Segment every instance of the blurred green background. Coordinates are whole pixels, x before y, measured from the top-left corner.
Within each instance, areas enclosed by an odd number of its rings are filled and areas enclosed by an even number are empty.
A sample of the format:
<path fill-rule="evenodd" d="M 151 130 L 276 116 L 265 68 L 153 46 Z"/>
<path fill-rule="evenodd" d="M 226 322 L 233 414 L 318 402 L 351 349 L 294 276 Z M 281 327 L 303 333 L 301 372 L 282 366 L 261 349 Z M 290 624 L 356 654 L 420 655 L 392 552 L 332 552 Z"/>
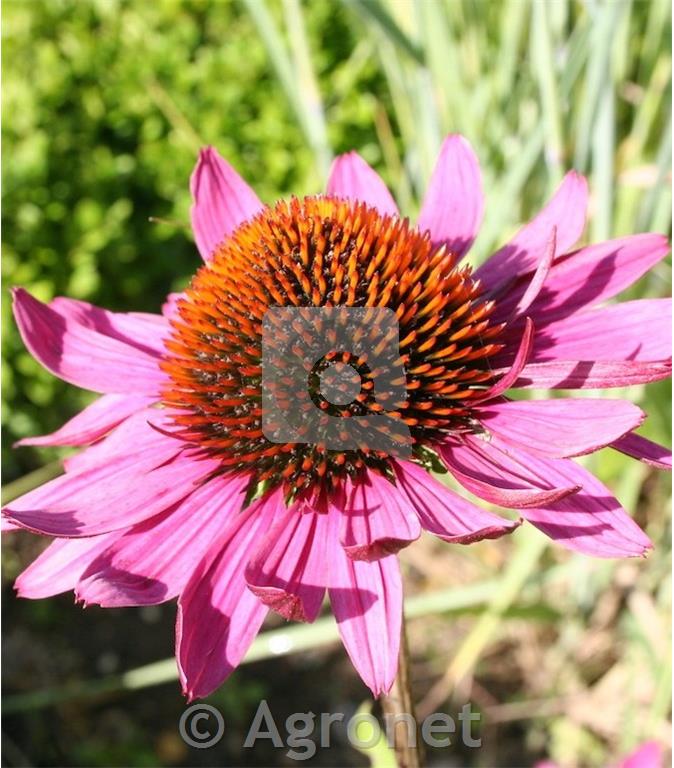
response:
<path fill-rule="evenodd" d="M 183 287 L 200 262 L 188 228 L 188 180 L 200 146 L 213 143 L 254 186 L 263 200 L 320 192 L 333 154 L 355 148 L 382 173 L 406 214 L 414 217 L 441 141 L 448 131 L 468 136 L 482 163 L 487 201 L 485 222 L 471 257 L 476 264 L 540 207 L 568 168 L 588 174 L 592 195 L 587 241 L 645 230 L 671 232 L 671 10 L 668 1 L 399 0 L 184 2 L 169 0 L 4 0 L 3 16 L 3 479 L 8 484 L 61 458 L 57 449 L 10 448 L 22 436 L 53 431 L 92 397 L 46 374 L 23 348 L 11 318 L 7 289 L 22 284 L 44 300 L 63 294 L 119 310 L 158 311 L 166 292 Z M 564 766 L 605 766 L 648 737 L 670 746 L 670 481 L 639 464 L 604 450 L 589 462 L 649 533 L 657 548 L 645 562 L 597 562 L 547 546 L 537 533 L 522 530 L 508 540 L 455 549 L 426 540 L 402 553 L 408 588 L 419 616 L 411 622 L 415 697 L 423 709 L 455 712 L 469 699 L 482 713 L 482 750 L 453 747 L 428 759 L 436 765 L 520 766 L 549 755 Z M 83 612 L 67 597 L 33 603 L 14 600 L 10 582 L 43 545 L 36 537 L 13 533 L 4 551 L 6 716 L 4 762 L 8 765 L 287 765 L 284 751 L 267 748 L 242 755 L 240 746 L 261 695 L 267 698 L 274 713 L 354 711 L 368 698 L 341 650 L 332 644 L 330 619 L 298 636 L 310 651 L 245 665 L 213 699 L 228 721 L 227 738 L 214 750 L 189 750 L 177 736 L 177 720 L 184 706 L 175 682 L 149 685 L 173 676 L 172 663 L 96 688 L 97 679 L 171 656 L 173 608 Z M 672 389 L 665 383 L 611 393 L 636 399 L 650 415 L 644 433 L 669 445 Z M 317 765 L 388 764 L 385 749 L 363 756 L 341 742 L 308 762 Z M 663 263 L 629 292 L 629 297 L 669 295 L 672 269 Z"/>

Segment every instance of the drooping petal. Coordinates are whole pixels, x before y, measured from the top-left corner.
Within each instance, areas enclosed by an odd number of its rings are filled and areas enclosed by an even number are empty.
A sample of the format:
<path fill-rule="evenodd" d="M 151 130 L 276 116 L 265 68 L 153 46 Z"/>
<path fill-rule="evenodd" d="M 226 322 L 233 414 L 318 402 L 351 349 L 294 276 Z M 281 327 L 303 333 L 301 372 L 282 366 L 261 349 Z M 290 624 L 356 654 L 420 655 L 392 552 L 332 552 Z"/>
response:
<path fill-rule="evenodd" d="M 507 520 L 477 507 L 436 480 L 425 470 L 417 464 L 408 461 L 398 460 L 392 464 L 400 487 L 405 492 L 416 509 L 424 529 L 450 543 L 469 544 L 479 540 L 497 538 L 513 531 L 521 522 Z"/>
<path fill-rule="evenodd" d="M 539 344 L 535 344 L 531 362 L 536 362 L 548 359 L 568 359 L 657 361 L 670 359 L 672 352 L 672 302 L 670 298 L 628 301 L 578 314 L 559 322 L 548 325 L 545 329 Z"/>
<path fill-rule="evenodd" d="M 581 466 L 568 459 L 536 459 L 534 464 L 544 467 L 553 482 L 581 485 L 582 489 L 575 494 L 541 507 L 523 509 L 522 513 L 525 518 L 557 542 L 569 549 L 592 556 L 612 558 L 644 555 L 652 546 L 648 537 L 630 517 L 610 491 L 595 477 Z"/>
<path fill-rule="evenodd" d="M 594 451 L 609 444 L 637 427 L 643 422 L 645 415 L 642 410 L 627 400 L 568 398 L 562 399 L 490 403 L 481 407 L 479 411 L 479 420 L 488 431 L 527 451 L 538 455 L 558 458 L 583 455 Z"/>
<path fill-rule="evenodd" d="M 382 179 L 366 162 L 357 152 L 352 151 L 335 158 L 328 179 L 326 191 L 327 195 L 365 203 L 370 206 L 376 208 L 381 215 L 399 216 L 398 208 L 391 194 Z"/>
<path fill-rule="evenodd" d="M 200 458 L 185 448 L 185 443 L 156 430 L 148 422 L 157 411 L 136 413 L 103 441 L 80 454 L 80 463 L 68 473 L 49 482 L 11 502 L 2 512 L 12 521 L 41 534 L 71 537 L 91 536 L 128 527 L 164 511 L 194 490 L 196 484 L 220 466 L 216 460 Z M 159 412 L 159 423 L 163 414 Z"/>
<path fill-rule="evenodd" d="M 547 504 L 576 492 L 581 488 L 575 483 L 557 484 L 550 478 L 542 461 L 511 446 L 505 447 L 494 439 L 488 441 L 478 438 L 467 436 L 460 441 L 456 439 L 447 439 L 435 446 L 448 469 L 461 485 L 480 498 L 500 506 L 522 509 L 531 506 Z"/>
<path fill-rule="evenodd" d="M 537 333 L 529 363 L 540 363 L 548 361 L 601 361 L 614 362 L 627 361 L 652 362 L 669 360 L 672 353 L 672 300 L 667 298 L 630 301 L 581 312 L 559 321 L 544 325 Z M 496 368 L 509 365 L 514 353 L 514 338 L 511 334 L 510 346 L 492 358 L 491 364 Z"/>
<path fill-rule="evenodd" d="M 434 245 L 444 244 L 452 253 L 462 256 L 469 250 L 479 230 L 483 214 L 484 202 L 479 162 L 472 148 L 466 139 L 458 135 L 450 135 L 444 141 L 424 198 L 417 225 L 420 231 L 429 230 Z"/>
<path fill-rule="evenodd" d="M 373 561 L 352 560 L 337 543 L 333 542 L 329 564 L 330 570 L 329 594 L 332 607 L 343 643 L 354 666 L 362 679 L 376 697 L 389 691 L 396 677 L 401 631 L 403 590 L 397 556 L 392 555 Z"/>
<path fill-rule="evenodd" d="M 166 378 L 158 366 L 158 356 L 82 324 L 77 320 L 40 302 L 24 290 L 14 288 L 14 312 L 21 336 L 30 352 L 46 369 L 69 383 L 98 392 L 156 396 Z"/>
<path fill-rule="evenodd" d="M 74 321 L 103 335 L 119 340 L 151 355 L 162 355 L 165 351 L 164 340 L 170 332 L 170 327 L 165 317 L 158 314 L 136 312 L 124 313 L 112 312 L 83 301 L 58 296 L 47 305 L 63 317 Z"/>
<path fill-rule="evenodd" d="M 621 387 L 658 381 L 671 376 L 672 368 L 671 360 L 650 362 L 629 361 L 615 361 L 558 360 L 549 362 L 527 364 L 521 371 L 513 387 L 543 389 L 555 388 L 564 389 L 592 389 Z M 495 374 L 506 373 L 509 369 L 503 370 L 497 369 Z"/>
<path fill-rule="evenodd" d="M 76 589 L 77 598 L 87 603 L 110 607 L 157 604 L 176 597 L 182 590 L 213 541 L 218 538 L 233 515 L 240 511 L 250 478 L 245 475 L 219 475 L 199 487 L 175 507 L 160 515 L 132 527 L 97 556 L 82 573 Z"/>
<path fill-rule="evenodd" d="M 144 472 L 137 469 L 122 469 L 116 466 L 95 468 L 76 475 L 67 474 L 10 504 L 5 511 L 12 520 L 33 531 L 49 535 L 71 537 L 87 537 L 134 525 L 166 510 L 193 491 L 196 485 L 219 467 L 219 462 L 208 459 L 196 460 L 187 454 L 181 454 L 158 467 Z M 40 491 L 41 501 L 33 499 Z"/>
<path fill-rule="evenodd" d="M 671 449 L 668 449 L 637 434 L 629 434 L 612 443 L 612 447 L 627 455 L 638 459 L 649 465 L 659 469 L 672 470 L 672 454 Z"/>
<path fill-rule="evenodd" d="M 584 229 L 588 199 L 587 182 L 582 176 L 573 171 L 566 175 L 554 195 L 542 211 L 530 222 L 520 229 L 513 239 L 487 260 L 476 272 L 476 278 L 481 280 L 487 293 L 494 293 L 503 285 L 511 283 L 513 279 L 536 269 L 546 249 L 553 226 L 557 229 L 556 252 L 562 254 L 568 251 L 580 238 Z"/>
<path fill-rule="evenodd" d="M 70 473 L 80 473 L 87 469 L 115 464 L 117 468 L 137 466 L 143 472 L 143 468 L 153 468 L 170 459 L 186 446 L 183 442 L 178 440 L 170 441 L 171 416 L 173 412 L 166 409 L 145 408 L 124 420 L 105 437 L 64 460 L 65 470 Z"/>
<path fill-rule="evenodd" d="M 314 509 L 304 502 L 300 501 L 286 509 L 278 518 L 257 549 L 246 569 L 246 580 L 251 591 L 265 604 L 289 620 L 314 621 L 320 611 L 327 584 L 328 543 L 331 532 L 329 528 L 329 514 Z"/>
<path fill-rule="evenodd" d="M 59 429 L 48 435 L 24 438 L 17 442 L 17 446 L 76 446 L 83 445 L 96 441 L 127 418 L 135 413 L 144 409 L 152 403 L 153 398 L 145 396 L 109 394 L 100 397 L 67 422 Z"/>
<path fill-rule="evenodd" d="M 81 575 L 92 561 L 122 535 L 122 530 L 111 533 L 82 539 L 56 539 L 16 578 L 15 587 L 20 598 L 39 599 L 53 596 L 74 589 Z"/>
<path fill-rule="evenodd" d="M 365 560 L 377 559 L 396 552 L 418 538 L 421 533 L 421 528 L 414 509 L 408 498 L 403 494 L 388 480 L 376 472 L 368 472 L 363 478 L 347 483 L 346 500 L 340 528 L 340 540 L 348 556 L 354 559 Z"/>
<path fill-rule="evenodd" d="M 111 433 L 93 445 L 84 449 L 65 460 L 66 470 L 71 472 L 73 476 L 81 474 L 84 470 L 108 467 L 109 474 L 114 474 L 121 469 L 135 468 L 142 472 L 153 468 L 172 458 L 186 446 L 180 441 L 172 441 L 161 431 L 168 426 L 167 411 L 150 408 L 146 408 L 129 417 L 113 429 Z M 46 484 L 30 492 L 34 502 L 48 497 L 42 495 L 41 489 L 46 488 Z M 27 495 L 20 498 L 25 499 Z"/>
<path fill-rule="evenodd" d="M 4 516 L 0 520 L 0 533 L 7 533 L 12 532 L 18 530 L 22 530 L 21 526 L 17 525 Z"/>
<path fill-rule="evenodd" d="M 260 628 L 269 609 L 248 589 L 244 575 L 251 548 L 270 528 L 276 515 L 281 513 L 284 507 L 282 492 L 278 490 L 249 505 L 247 509 L 233 518 L 222 535 L 214 543 L 195 570 L 179 599 L 176 630 L 177 644 L 176 652 L 183 691 L 191 699 L 208 695 L 224 681 L 240 662 Z"/>
<path fill-rule="evenodd" d="M 661 234 L 637 234 L 588 246 L 555 261 L 538 296 L 527 312 L 539 328 L 571 316 L 580 311 L 610 299 L 631 285 L 664 257 L 669 251 L 668 240 Z M 499 322 L 508 318 L 527 288 L 529 280 L 526 276 L 509 288 L 506 294 L 498 298 L 492 317 L 492 322 Z"/>
<path fill-rule="evenodd" d="M 216 247 L 243 222 L 253 217 L 263 209 L 263 205 L 253 190 L 232 167 L 219 154 L 215 148 L 209 146 L 201 150 L 198 160 L 190 181 L 190 186 L 193 202 L 191 209 L 191 217 L 192 227 L 198 249 L 205 262 L 210 260 Z"/>

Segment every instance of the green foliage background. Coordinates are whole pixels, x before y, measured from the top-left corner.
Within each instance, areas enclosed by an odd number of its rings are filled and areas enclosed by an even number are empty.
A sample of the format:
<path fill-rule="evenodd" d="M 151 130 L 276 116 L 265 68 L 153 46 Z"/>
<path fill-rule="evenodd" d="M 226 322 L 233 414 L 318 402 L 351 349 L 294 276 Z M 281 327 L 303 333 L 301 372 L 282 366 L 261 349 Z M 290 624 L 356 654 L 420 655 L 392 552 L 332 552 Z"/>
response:
<path fill-rule="evenodd" d="M 666 0 L 630 0 L 531 2 L 527 0 L 357 0 L 313 2 L 295 0 L 199 1 L 158 0 L 5 0 L 3 7 L 3 160 L 2 171 L 3 307 L 3 456 L 5 481 L 11 481 L 62 455 L 53 449 L 10 449 L 16 438 L 55 430 L 92 397 L 47 375 L 24 349 L 13 324 L 8 289 L 22 284 L 43 300 L 62 294 L 118 310 L 158 311 L 167 292 L 183 287 L 200 262 L 188 227 L 188 181 L 200 146 L 213 143 L 254 186 L 264 201 L 321 191 L 332 154 L 355 148 L 384 175 L 406 215 L 415 215 L 443 135 L 459 130 L 470 139 L 483 165 L 487 203 L 485 223 L 471 258 L 477 263 L 541 206 L 567 169 L 574 167 L 588 175 L 593 195 L 587 241 L 644 230 L 671 231 L 671 10 Z M 605 452 L 592 465 L 646 521 L 657 548 L 645 590 L 651 595 L 668 566 L 667 485 L 636 463 Z M 671 389 L 663 383 L 612 394 L 636 399 L 650 415 L 645 433 L 663 442 L 670 441 Z M 662 264 L 629 292 L 629 297 L 669 295 L 671 267 Z M 592 585 L 598 596 L 610 579 L 603 570 Z M 95 753 L 71 759 L 105 764 Z M 604 751 L 588 751 L 600 765 Z M 657 605 L 667 611 L 668 592 Z M 130 761 L 130 753 L 107 758 Z M 573 755 L 585 755 L 583 741 Z"/>

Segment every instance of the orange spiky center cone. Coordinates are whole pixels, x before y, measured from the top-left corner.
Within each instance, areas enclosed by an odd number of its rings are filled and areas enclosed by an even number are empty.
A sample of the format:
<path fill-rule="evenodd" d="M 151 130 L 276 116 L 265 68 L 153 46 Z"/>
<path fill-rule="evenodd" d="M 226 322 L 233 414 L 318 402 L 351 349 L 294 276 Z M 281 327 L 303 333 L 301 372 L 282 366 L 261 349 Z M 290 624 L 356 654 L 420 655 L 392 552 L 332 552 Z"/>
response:
<path fill-rule="evenodd" d="M 317 442 L 270 442 L 262 426 L 262 348 L 264 315 L 270 307 L 386 307 L 396 314 L 399 328 L 399 359 L 404 367 L 405 400 L 386 412 L 408 428 L 415 450 L 443 434 L 472 430 L 471 404 L 493 380 L 488 358 L 501 348 L 496 339 L 503 326 L 489 323 L 494 304 L 482 298 L 469 266 L 457 266 L 457 257 L 442 247 L 433 247 L 428 234 L 412 228 L 406 219 L 382 215 L 365 204 L 327 197 L 310 197 L 279 202 L 243 224 L 216 249 L 210 262 L 201 267 L 180 302 L 162 367 L 171 379 L 163 393 L 163 403 L 175 411 L 176 434 L 220 459 L 224 470 L 249 471 L 256 480 L 295 491 L 333 483 L 368 466 L 386 472 L 390 456 L 364 445 L 348 450 L 332 450 Z M 376 375 L 345 349 L 330 350 L 323 363 L 348 365 L 361 376 L 361 387 L 353 402 L 359 413 L 378 412 L 383 407 L 372 394 L 376 384 Z M 324 408 L 337 418 L 348 413 L 315 399 L 319 370 L 313 369 L 307 386 L 314 389 L 309 407 Z"/>

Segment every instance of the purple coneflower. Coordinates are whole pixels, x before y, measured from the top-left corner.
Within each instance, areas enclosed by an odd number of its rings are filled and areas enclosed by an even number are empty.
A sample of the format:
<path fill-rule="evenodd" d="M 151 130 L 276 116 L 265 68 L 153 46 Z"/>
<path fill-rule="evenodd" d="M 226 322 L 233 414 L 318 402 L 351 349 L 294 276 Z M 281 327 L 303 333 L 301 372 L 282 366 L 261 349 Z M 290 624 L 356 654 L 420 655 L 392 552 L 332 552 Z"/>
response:
<path fill-rule="evenodd" d="M 586 180 L 570 172 L 544 210 L 476 271 L 460 263 L 478 232 L 484 208 L 477 158 L 464 138 L 449 136 L 444 143 L 415 228 L 402 218 L 385 184 L 355 152 L 339 157 L 334 163 L 325 195 L 266 206 L 212 147 L 203 150 L 192 178 L 192 226 L 204 263 L 183 295 L 169 297 L 162 314 L 115 313 L 62 297 L 44 305 L 22 289 L 15 289 L 15 314 L 24 341 L 34 357 L 56 376 L 103 396 L 52 435 L 21 441 L 26 445 L 89 445 L 65 463 L 66 474 L 8 504 L 5 523 L 57 538 L 16 581 L 20 596 L 37 599 L 73 589 L 78 600 L 107 607 L 155 604 L 178 597 L 177 658 L 184 691 L 191 699 L 212 693 L 238 665 L 271 608 L 287 618 L 314 621 L 327 591 L 345 647 L 360 675 L 376 696 L 389 690 L 396 673 L 402 614 L 402 585 L 396 552 L 428 531 L 448 542 L 465 544 L 510 533 L 520 524 L 481 509 L 434 478 L 429 470 L 443 465 L 461 486 L 491 504 L 510 508 L 569 549 L 600 557 L 639 556 L 652 544 L 603 484 L 571 459 L 608 446 L 661 468 L 672 467 L 668 452 L 635 433 L 645 416 L 631 401 L 615 399 L 510 400 L 506 393 L 513 388 L 601 389 L 660 380 L 671 373 L 671 301 L 659 298 L 606 305 L 666 255 L 669 245 L 661 234 L 641 234 L 572 250 L 583 231 L 587 201 Z M 272 307 L 386 307 L 397 316 L 406 398 L 388 413 L 410 432 L 412 451 L 408 459 L 364 446 L 342 451 L 309 442 L 270 442 L 261 425 L 261 326 L 267 308 Z M 356 404 L 362 414 L 379 409 L 367 371 Z M 342 365 L 355 365 L 346 350 L 334 350 Z"/>

